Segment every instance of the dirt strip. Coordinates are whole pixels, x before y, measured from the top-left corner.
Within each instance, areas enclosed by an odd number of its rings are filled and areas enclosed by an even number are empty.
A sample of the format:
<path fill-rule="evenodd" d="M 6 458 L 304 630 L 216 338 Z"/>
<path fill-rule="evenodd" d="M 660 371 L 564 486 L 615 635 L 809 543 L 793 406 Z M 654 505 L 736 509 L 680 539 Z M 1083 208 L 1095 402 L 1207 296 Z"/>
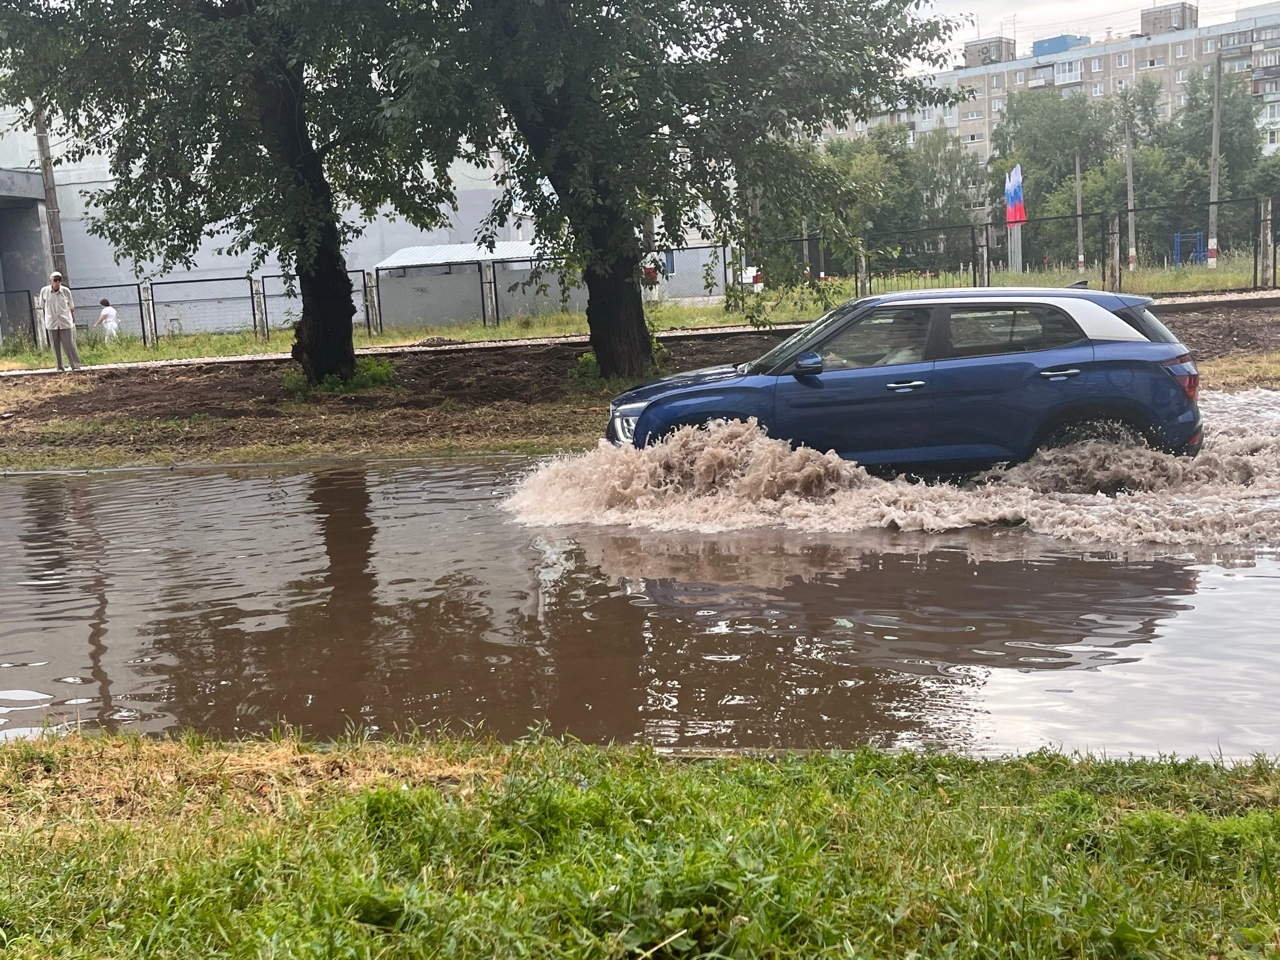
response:
<path fill-rule="evenodd" d="M 292 362 L 283 356 L 240 361 L 88 370 L 74 375 L 0 378 L 0 469 L 308 459 L 327 457 L 385 457 L 472 450 L 549 450 L 586 447 L 602 434 L 607 405 L 617 386 L 580 384 L 571 374 L 588 345 L 577 338 L 569 342 L 510 342 L 458 349 L 392 353 L 396 376 L 389 386 L 357 395 L 317 394 L 298 400 L 285 391 L 284 374 Z M 1206 366 L 1206 387 L 1280 386 L 1280 349 L 1280 307 L 1251 308 L 1225 303 L 1201 310 L 1166 314 L 1168 324 Z M 790 331 L 719 330 L 696 337 L 682 331 L 663 338 L 671 371 L 749 360 L 767 351 Z M 1214 382 L 1215 362 L 1230 370 L 1229 380 Z"/>

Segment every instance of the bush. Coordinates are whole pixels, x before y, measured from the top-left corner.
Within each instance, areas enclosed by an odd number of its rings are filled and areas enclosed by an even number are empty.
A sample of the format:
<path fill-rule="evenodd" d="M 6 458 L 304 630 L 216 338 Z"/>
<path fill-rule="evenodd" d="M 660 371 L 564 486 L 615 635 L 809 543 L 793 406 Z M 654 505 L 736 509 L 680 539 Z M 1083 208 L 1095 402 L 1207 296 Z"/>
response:
<path fill-rule="evenodd" d="M 284 382 L 286 390 L 295 397 L 302 397 L 314 393 L 326 393 L 347 394 L 356 393 L 386 385 L 394 379 L 394 365 L 391 360 L 377 357 L 358 357 L 354 375 L 345 382 L 335 375 L 330 374 L 314 387 L 309 385 L 301 369 L 293 367 L 285 371 Z"/>

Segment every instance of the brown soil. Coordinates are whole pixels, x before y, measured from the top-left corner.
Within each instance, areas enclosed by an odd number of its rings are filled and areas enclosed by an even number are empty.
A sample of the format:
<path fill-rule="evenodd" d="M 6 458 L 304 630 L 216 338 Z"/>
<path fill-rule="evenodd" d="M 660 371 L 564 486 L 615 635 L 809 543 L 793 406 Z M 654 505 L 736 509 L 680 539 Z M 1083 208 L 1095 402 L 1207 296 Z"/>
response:
<path fill-rule="evenodd" d="M 1280 308 L 1232 309 L 1228 306 L 1199 312 L 1177 313 L 1161 313 L 1158 303 L 1154 310 L 1172 331 L 1176 333 L 1201 361 L 1211 361 L 1242 354 L 1260 354 L 1280 351 Z"/>
<path fill-rule="evenodd" d="M 588 445 L 602 435 L 608 401 L 617 387 L 577 385 L 570 375 L 587 346 L 580 344 L 520 345 L 397 355 L 392 385 L 360 394 L 316 394 L 297 400 L 286 390 L 284 375 L 291 361 L 267 360 L 0 378 L 0 414 L 13 414 L 0 422 L 0 469 L 354 456 L 410 456 L 428 452 L 479 449 L 545 450 Z M 749 360 L 773 347 L 784 331 L 666 339 L 672 370 Z"/>
<path fill-rule="evenodd" d="M 285 389 L 286 360 L 261 360 L 166 367 L 88 371 L 77 375 L 0 377 L 0 469 L 311 459 L 329 457 L 390 457 L 473 450 L 542 451 L 590 446 L 602 435 L 608 401 L 619 385 L 585 387 L 571 376 L 586 344 L 512 345 L 395 355 L 395 380 L 387 387 L 352 395 L 316 394 L 297 400 Z M 1166 313 L 1165 320 L 1202 362 L 1207 387 L 1280 386 L 1275 359 L 1259 355 L 1280 352 L 1280 308 L 1225 307 L 1194 313 Z M 671 370 L 682 370 L 754 358 L 774 346 L 786 330 L 665 339 Z"/>

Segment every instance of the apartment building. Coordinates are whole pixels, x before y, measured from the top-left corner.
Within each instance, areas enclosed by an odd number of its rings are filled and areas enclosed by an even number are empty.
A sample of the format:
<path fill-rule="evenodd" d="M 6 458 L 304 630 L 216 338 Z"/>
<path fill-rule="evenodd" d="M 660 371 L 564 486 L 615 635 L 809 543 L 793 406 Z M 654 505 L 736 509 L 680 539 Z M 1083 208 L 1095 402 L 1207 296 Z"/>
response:
<path fill-rule="evenodd" d="M 1026 90 L 1052 89 L 1064 96 L 1111 96 L 1149 76 L 1161 84 L 1160 111 L 1170 117 L 1185 101 L 1185 86 L 1195 71 L 1208 76 L 1216 57 L 1222 56 L 1224 74 L 1248 73 L 1254 95 L 1266 103 L 1259 124 L 1266 130 L 1265 153 L 1280 149 L 1280 2 L 1242 9 L 1233 22 L 1199 28 L 1197 6 L 1186 2 L 1141 10 L 1141 32 L 1123 39 L 1109 37 L 1100 41 L 1066 46 L 1051 41 L 1037 46 L 1055 50 L 1036 56 L 1017 58 L 1014 41 L 1001 37 L 979 39 L 964 45 L 964 65 L 936 75 L 937 85 L 967 91 L 971 99 L 952 107 L 931 107 L 916 111 L 891 111 L 867 121 L 854 122 L 843 135 L 864 136 L 877 124 L 907 124 L 909 140 L 922 132 L 945 128 L 983 159 L 989 157 L 992 132 L 1002 117 L 1010 94 Z M 1052 38 L 1076 42 L 1080 37 Z"/>

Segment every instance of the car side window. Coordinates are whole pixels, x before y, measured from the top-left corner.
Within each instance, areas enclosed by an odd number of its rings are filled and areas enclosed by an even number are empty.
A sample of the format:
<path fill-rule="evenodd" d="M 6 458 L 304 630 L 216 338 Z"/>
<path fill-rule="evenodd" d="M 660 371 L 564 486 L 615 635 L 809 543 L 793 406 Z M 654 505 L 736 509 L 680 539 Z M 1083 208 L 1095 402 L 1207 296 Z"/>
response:
<path fill-rule="evenodd" d="M 953 307 L 951 312 L 949 358 L 957 358 L 1028 352 L 1063 346 L 1083 339 L 1083 335 L 1072 319 L 1059 309 L 1044 305 L 987 307 Z"/>
<path fill-rule="evenodd" d="M 929 330 L 931 307 L 900 307 L 875 310 L 837 334 L 820 349 L 825 369 L 846 369 L 892 365 L 918 362 L 924 359 Z"/>

